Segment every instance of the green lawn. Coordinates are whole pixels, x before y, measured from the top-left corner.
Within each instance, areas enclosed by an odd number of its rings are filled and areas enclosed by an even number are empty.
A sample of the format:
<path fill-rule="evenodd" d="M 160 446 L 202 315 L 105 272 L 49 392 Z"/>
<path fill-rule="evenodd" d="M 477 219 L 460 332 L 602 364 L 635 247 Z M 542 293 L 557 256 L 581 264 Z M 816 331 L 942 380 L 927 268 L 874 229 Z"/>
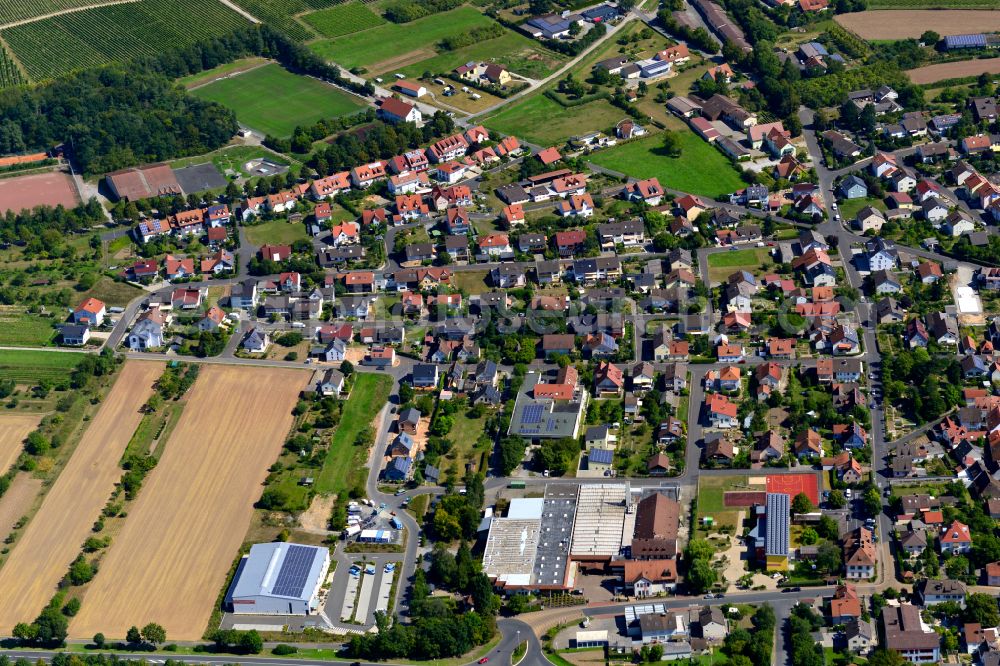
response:
<path fill-rule="evenodd" d="M 434 55 L 431 51 L 437 43 L 445 37 L 462 34 L 474 28 L 489 25 L 492 20 L 471 7 L 460 7 L 453 10 L 435 14 L 404 24 L 387 23 L 365 31 L 312 43 L 308 46 L 322 57 L 349 69 L 357 67 L 369 67 L 412 54 L 413 58 L 397 66 L 403 66 L 420 59 L 425 59 Z M 423 58 L 419 58 L 417 51 L 427 52 Z"/>
<path fill-rule="evenodd" d="M 451 285 L 457 290 L 463 290 L 468 294 L 477 294 L 482 293 L 489 289 L 486 282 L 488 271 L 457 271 L 452 274 Z"/>
<path fill-rule="evenodd" d="M 329 8 L 304 15 L 302 19 L 324 37 L 336 37 L 361 31 L 387 23 L 384 19 L 370 10 L 366 5 L 359 2 L 347 2 Z"/>
<path fill-rule="evenodd" d="M 478 419 L 471 419 L 466 415 L 467 409 L 460 409 L 454 416 L 454 424 L 448 435 L 454 446 L 450 452 L 445 456 L 449 463 L 440 465 L 440 470 L 445 471 L 446 467 L 453 469 L 457 477 L 461 477 L 466 463 L 471 462 L 478 464 L 481 449 L 476 448 L 477 440 L 483 432 L 486 421 L 486 415 Z"/>
<path fill-rule="evenodd" d="M 133 299 L 144 292 L 141 289 L 127 283 L 116 281 L 110 277 L 104 276 L 99 279 L 90 290 L 83 295 L 83 298 L 92 297 L 100 300 L 110 307 L 116 306 L 120 307 L 124 307 Z"/>
<path fill-rule="evenodd" d="M 298 240 L 307 239 L 308 235 L 303 224 L 299 223 L 292 223 L 283 219 L 277 219 L 260 224 L 246 226 L 245 229 L 248 239 L 256 246 L 267 244 L 290 244 Z"/>
<path fill-rule="evenodd" d="M 393 71 L 399 71 L 411 77 L 420 77 L 426 70 L 438 74 L 445 74 L 462 64 L 471 61 L 495 60 L 505 65 L 512 71 L 532 78 L 541 79 L 549 75 L 565 61 L 564 57 L 540 46 L 537 42 L 515 32 L 507 31 L 503 36 L 483 41 L 452 51 L 444 51 L 435 56 Z"/>
<path fill-rule="evenodd" d="M 765 248 L 748 248 L 747 249 L 715 253 L 708 256 L 708 264 L 710 268 L 733 268 L 750 266 L 756 268 L 769 257 Z"/>
<path fill-rule="evenodd" d="M 848 221 L 853 220 L 862 209 L 867 206 L 871 206 L 884 212 L 886 209 L 886 205 L 881 199 L 873 198 L 859 198 L 838 202 L 839 210 L 842 220 Z"/>
<path fill-rule="evenodd" d="M 660 183 L 665 187 L 712 198 L 738 190 L 745 186 L 738 172 L 723 154 L 689 130 L 685 129 L 675 132 L 681 146 L 681 156 L 674 158 L 661 153 L 662 140 L 656 135 L 597 152 L 590 158 L 595 164 L 639 178 L 657 177 Z"/>
<path fill-rule="evenodd" d="M 542 94 L 535 94 L 503 108 L 500 112 L 485 119 L 483 124 L 506 134 L 511 134 L 543 146 L 562 144 L 572 136 L 598 130 L 608 130 L 625 117 L 624 112 L 602 99 L 578 106 L 565 108 Z M 602 157 L 611 155 L 609 151 L 598 155 Z M 631 166 L 623 163 L 621 167 L 625 169 Z"/>
<path fill-rule="evenodd" d="M 11 346 L 45 346 L 51 344 L 56 334 L 52 319 L 38 315 L 32 314 L 18 308 L 5 308 L 0 311 L 0 345 Z"/>
<path fill-rule="evenodd" d="M 735 474 L 730 476 L 702 476 L 698 482 L 698 499 L 697 510 L 699 527 L 702 517 L 711 516 L 716 527 L 727 525 L 735 526 L 736 519 L 740 509 L 725 507 L 724 502 L 724 493 L 728 490 L 763 490 L 765 486 L 750 486 L 747 482 L 748 476 Z"/>
<path fill-rule="evenodd" d="M 216 81 L 191 92 L 197 97 L 218 102 L 234 110 L 240 122 L 262 132 L 281 137 L 289 136 L 297 125 L 310 125 L 321 119 L 349 115 L 365 107 L 359 100 L 324 83 L 310 78 L 293 74 L 276 64 L 270 64 L 230 78 Z"/>
<path fill-rule="evenodd" d="M 354 443 L 359 433 L 371 424 L 378 410 L 386 403 L 392 384 L 392 377 L 367 373 L 359 373 L 349 399 L 343 411 L 340 422 L 331 438 L 329 449 L 323 466 L 315 480 L 315 491 L 321 494 L 342 492 L 346 486 L 351 471 L 355 464 Z"/>
<path fill-rule="evenodd" d="M 80 353 L 47 351 L 28 351 L 0 350 L 0 379 L 12 379 L 19 383 L 33 384 L 42 379 L 47 379 L 55 382 L 69 378 L 68 373 L 83 360 L 84 354 Z"/>

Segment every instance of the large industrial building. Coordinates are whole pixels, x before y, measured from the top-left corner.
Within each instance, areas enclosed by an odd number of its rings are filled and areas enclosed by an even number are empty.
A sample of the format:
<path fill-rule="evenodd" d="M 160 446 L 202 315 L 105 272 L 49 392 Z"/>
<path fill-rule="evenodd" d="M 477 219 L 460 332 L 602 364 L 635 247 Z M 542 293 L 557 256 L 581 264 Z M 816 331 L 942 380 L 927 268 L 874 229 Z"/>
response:
<path fill-rule="evenodd" d="M 663 565 L 662 570 L 676 570 L 663 562 L 676 554 L 676 523 L 678 518 L 676 490 L 659 489 L 653 492 L 634 489 L 625 481 L 574 485 L 555 482 L 547 485 L 543 498 L 512 498 L 506 517 L 492 517 L 483 558 L 483 570 L 498 587 L 510 590 L 564 590 L 573 588 L 580 569 L 607 571 L 621 570 L 629 559 L 636 535 L 659 547 L 650 550 L 647 565 Z M 648 526 L 640 532 L 636 524 L 641 522 Z"/>
<path fill-rule="evenodd" d="M 308 615 L 318 610 L 320 589 L 327 576 L 330 564 L 330 554 L 328 548 L 282 542 L 252 545 L 249 554 L 242 558 L 233 581 L 224 600 L 226 610 L 240 614 L 297 615 Z"/>

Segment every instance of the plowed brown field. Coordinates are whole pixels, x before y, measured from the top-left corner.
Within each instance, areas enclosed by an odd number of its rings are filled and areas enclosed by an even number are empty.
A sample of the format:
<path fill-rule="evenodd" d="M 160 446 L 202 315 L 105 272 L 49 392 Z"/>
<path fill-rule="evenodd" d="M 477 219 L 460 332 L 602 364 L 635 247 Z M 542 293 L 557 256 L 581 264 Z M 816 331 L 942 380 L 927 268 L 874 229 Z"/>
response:
<path fill-rule="evenodd" d="M 23 448 L 23 441 L 38 425 L 41 419 L 41 414 L 2 414 L 0 418 L 0 474 L 4 474 L 15 463 Z"/>
<path fill-rule="evenodd" d="M 15 623 L 33 620 L 51 599 L 61 578 L 66 574 L 122 473 L 119 461 L 142 416 L 140 409 L 152 393 L 152 386 L 162 373 L 163 363 L 129 361 L 126 365 L 62 471 L 0 570 L 0 586 L 4 601 L 0 605 L 0 634 L 9 635 Z"/>
<path fill-rule="evenodd" d="M 100 631 L 113 638 L 123 638 L 129 626 L 155 622 L 164 626 L 169 640 L 195 640 L 202 636 L 229 567 L 249 526 L 255 501 L 259 498 L 268 469 L 277 457 L 292 423 L 291 411 L 308 376 L 302 371 L 222 366 L 204 366 L 192 389 L 184 413 L 166 444 L 160 462 L 150 474 L 119 535 L 115 539 L 101 565 L 101 569 L 85 595 L 81 611 L 70 624 L 71 637 L 90 637 Z"/>
<path fill-rule="evenodd" d="M 914 9 L 888 9 L 886 10 L 868 10 L 863 12 L 840 14 L 834 18 L 837 22 L 866 40 L 897 40 L 920 37 L 925 30 L 932 30 L 943 36 L 970 33 L 992 32 L 1000 29 L 1000 11 L 955 9 L 950 10 Z"/>

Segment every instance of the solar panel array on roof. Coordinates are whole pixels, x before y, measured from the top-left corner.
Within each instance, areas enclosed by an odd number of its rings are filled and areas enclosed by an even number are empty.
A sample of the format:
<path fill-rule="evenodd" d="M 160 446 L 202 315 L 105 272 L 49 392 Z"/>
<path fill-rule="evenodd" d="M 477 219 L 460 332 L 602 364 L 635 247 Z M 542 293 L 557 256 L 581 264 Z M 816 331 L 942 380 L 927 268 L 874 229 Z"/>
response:
<path fill-rule="evenodd" d="M 789 495 L 782 493 L 768 493 L 766 497 L 765 554 L 769 556 L 787 556 L 789 551 L 790 509 Z"/>
<path fill-rule="evenodd" d="M 524 407 L 522 415 L 521 423 L 525 425 L 540 424 L 544 406 L 540 404 L 531 404 Z"/>
<path fill-rule="evenodd" d="M 302 593 L 312 565 L 316 549 L 298 545 L 291 545 L 286 553 L 276 581 L 271 594 L 282 596 L 299 597 Z"/>
<path fill-rule="evenodd" d="M 589 462 L 604 464 L 611 464 L 613 460 L 613 451 L 609 449 L 593 448 L 590 452 L 588 458 Z"/>
<path fill-rule="evenodd" d="M 986 48 L 986 36 L 983 34 L 964 34 L 962 35 L 955 35 L 945 36 L 945 42 L 946 48 L 952 49 L 965 48 Z"/>

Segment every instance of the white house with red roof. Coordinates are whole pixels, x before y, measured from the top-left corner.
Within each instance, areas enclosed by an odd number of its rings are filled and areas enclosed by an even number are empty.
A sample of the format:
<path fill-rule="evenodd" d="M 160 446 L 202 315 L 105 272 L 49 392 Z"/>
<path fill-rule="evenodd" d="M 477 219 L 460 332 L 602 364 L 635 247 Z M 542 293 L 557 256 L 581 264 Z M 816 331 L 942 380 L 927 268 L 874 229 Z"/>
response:
<path fill-rule="evenodd" d="M 560 152 L 554 147 L 550 147 L 542 150 L 537 153 L 537 158 L 546 166 L 550 165 L 562 159 Z"/>
<path fill-rule="evenodd" d="M 360 237 L 360 228 L 356 221 L 348 221 L 331 227 L 331 238 L 334 246 L 350 245 L 359 243 Z"/>
<path fill-rule="evenodd" d="M 468 169 L 466 165 L 456 161 L 452 160 L 438 164 L 435 170 L 435 176 L 436 180 L 449 184 L 456 184 L 466 176 Z"/>
<path fill-rule="evenodd" d="M 171 295 L 171 304 L 174 310 L 191 310 L 199 308 L 203 301 L 205 293 L 200 289 L 187 287 L 181 287 L 174 290 Z"/>
<path fill-rule="evenodd" d="M 563 217 L 575 216 L 578 217 L 591 217 L 594 212 L 594 202 L 589 192 L 581 195 L 573 195 L 564 200 L 559 202 L 558 213 Z"/>
<path fill-rule="evenodd" d="M 262 259 L 266 261 L 280 262 L 289 259 L 291 254 L 291 246 L 287 245 L 264 245 L 259 248 L 259 253 Z"/>
<path fill-rule="evenodd" d="M 279 275 L 278 285 L 281 290 L 285 292 L 289 292 L 293 293 L 301 290 L 301 275 L 297 272 L 284 272 Z"/>
<path fill-rule="evenodd" d="M 415 98 L 419 98 L 427 94 L 427 89 L 421 84 L 405 80 L 400 80 L 393 84 L 392 89 L 402 94 Z"/>
<path fill-rule="evenodd" d="M 381 161 L 376 161 L 371 163 L 354 167 L 351 171 L 351 180 L 354 186 L 360 189 L 365 189 L 380 180 L 386 178 L 386 164 Z"/>
<path fill-rule="evenodd" d="M 88 324 L 92 327 L 97 327 L 102 324 L 106 315 L 106 307 L 103 302 L 95 298 L 90 297 L 81 302 L 73 312 L 72 317 L 73 323 L 80 324 Z"/>
<path fill-rule="evenodd" d="M 513 204 L 503 208 L 500 217 L 502 222 L 506 224 L 508 228 L 511 228 L 525 224 L 526 220 L 524 210 L 522 204 Z"/>
<path fill-rule="evenodd" d="M 316 201 L 332 198 L 350 189 L 351 185 L 350 172 L 346 171 L 334 174 L 330 176 L 312 181 L 310 188 L 310 196 Z"/>
<path fill-rule="evenodd" d="M 465 155 L 469 148 L 469 141 L 461 134 L 456 134 L 451 136 L 443 138 L 432 144 L 427 151 L 433 161 L 439 163 L 457 159 Z"/>
<path fill-rule="evenodd" d="M 967 553 L 971 550 L 972 544 L 972 539 L 969 527 L 956 519 L 952 524 L 942 531 L 939 535 L 939 545 L 941 553 L 950 553 L 954 555 Z"/>
<path fill-rule="evenodd" d="M 491 233 L 480 238 L 478 243 L 480 255 L 484 258 L 497 259 L 501 259 L 513 256 L 514 252 L 508 235 L 504 233 Z"/>
<path fill-rule="evenodd" d="M 165 274 L 168 280 L 181 279 L 193 276 L 195 272 L 194 262 L 193 258 L 179 258 L 167 254 L 164 260 Z"/>
<path fill-rule="evenodd" d="M 471 144 L 480 144 L 489 141 L 490 136 L 488 130 L 480 124 L 467 130 L 464 134 L 467 141 Z"/>
<path fill-rule="evenodd" d="M 398 123 L 399 122 L 411 122 L 419 125 L 422 121 L 422 114 L 416 105 L 408 103 L 394 97 L 390 97 L 383 100 L 378 110 L 379 117 L 388 122 Z"/>
<path fill-rule="evenodd" d="M 651 206 L 657 206 L 661 201 L 664 194 L 664 190 L 656 177 L 641 180 L 627 184 L 623 190 L 623 195 L 627 200 L 642 201 Z"/>

